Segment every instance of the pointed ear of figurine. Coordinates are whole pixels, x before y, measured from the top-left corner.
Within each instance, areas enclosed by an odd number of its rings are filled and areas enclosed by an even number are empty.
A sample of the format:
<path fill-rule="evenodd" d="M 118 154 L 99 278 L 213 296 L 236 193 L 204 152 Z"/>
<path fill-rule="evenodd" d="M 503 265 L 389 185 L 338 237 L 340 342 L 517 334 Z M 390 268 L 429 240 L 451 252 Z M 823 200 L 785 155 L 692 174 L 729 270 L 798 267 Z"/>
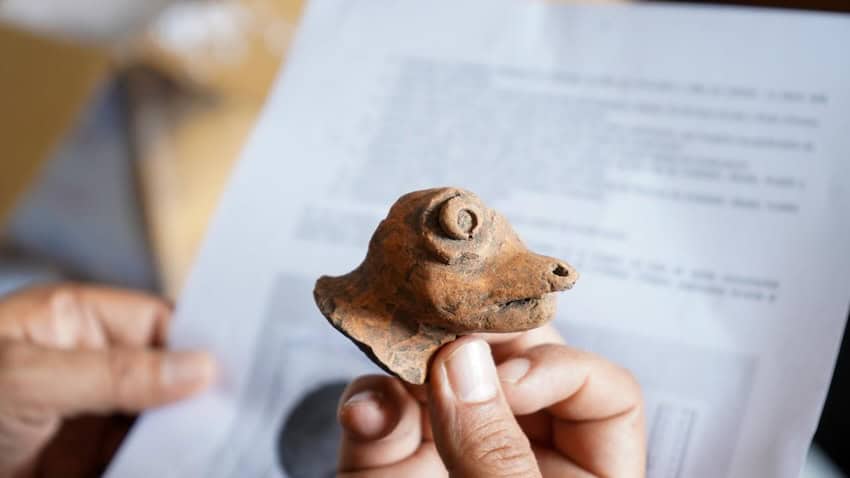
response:
<path fill-rule="evenodd" d="M 366 286 L 351 288 L 353 284 L 360 283 L 363 279 L 357 269 L 346 276 L 338 277 L 323 276 L 317 282 L 313 293 L 319 309 L 334 327 L 348 337 L 374 362 L 386 371 L 410 383 L 421 384 L 425 382 L 430 358 L 442 345 L 457 337 L 440 328 L 406 317 L 389 302 L 384 302 L 371 297 Z"/>
<path fill-rule="evenodd" d="M 411 383 L 425 383 L 429 359 L 444 344 L 463 334 L 478 332 L 512 332 L 528 330 L 544 324 L 555 316 L 555 292 L 571 289 L 579 276 L 567 262 L 530 252 L 501 215 L 488 208 L 473 193 L 457 188 L 437 188 L 409 193 L 398 199 L 372 236 L 366 258 L 357 269 L 341 277 L 322 276 L 317 282 L 313 293 L 319 309 L 332 325 L 353 341 L 379 366 Z"/>

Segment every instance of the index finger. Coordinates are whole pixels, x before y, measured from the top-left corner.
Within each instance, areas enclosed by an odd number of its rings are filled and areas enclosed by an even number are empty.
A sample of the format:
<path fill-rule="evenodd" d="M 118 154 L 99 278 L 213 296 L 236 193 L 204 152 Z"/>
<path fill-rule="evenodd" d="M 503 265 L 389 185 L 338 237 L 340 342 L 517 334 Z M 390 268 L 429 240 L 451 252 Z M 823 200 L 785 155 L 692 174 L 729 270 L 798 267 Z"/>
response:
<path fill-rule="evenodd" d="M 171 315 L 171 306 L 163 300 L 145 293 L 105 287 L 74 284 L 33 287 L 13 294 L 0 301 L 0 337 L 29 341 L 44 346 L 65 348 L 80 345 L 96 347 L 111 344 L 126 346 L 140 346 L 161 345 L 165 343 Z"/>
<path fill-rule="evenodd" d="M 639 384 L 628 371 L 595 355 L 558 345 L 540 345 L 499 365 L 499 372 L 503 391 L 514 413 L 525 416 L 545 409 L 553 418 L 552 441 L 556 449 L 575 463 L 600 476 L 641 476 L 645 463 L 645 441 L 643 405 Z"/>
<path fill-rule="evenodd" d="M 640 387 L 636 379 L 625 369 L 594 354 L 559 345 L 545 344 L 533 348 L 499 365 L 499 370 L 503 388 L 516 414 L 521 415 L 533 413 L 543 409 L 548 410 L 554 417 L 573 422 L 601 420 L 619 415 L 640 406 L 642 402 Z"/>

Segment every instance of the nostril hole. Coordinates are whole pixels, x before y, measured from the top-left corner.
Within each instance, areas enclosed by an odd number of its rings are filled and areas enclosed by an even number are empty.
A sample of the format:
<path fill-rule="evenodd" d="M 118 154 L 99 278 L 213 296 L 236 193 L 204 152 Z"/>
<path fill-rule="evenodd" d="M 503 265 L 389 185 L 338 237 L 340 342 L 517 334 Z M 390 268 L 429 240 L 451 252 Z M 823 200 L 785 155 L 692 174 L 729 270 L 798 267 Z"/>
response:
<path fill-rule="evenodd" d="M 552 272 L 556 275 L 563 277 L 565 277 L 569 276 L 569 271 L 566 267 L 561 264 L 557 264 L 553 270 Z"/>

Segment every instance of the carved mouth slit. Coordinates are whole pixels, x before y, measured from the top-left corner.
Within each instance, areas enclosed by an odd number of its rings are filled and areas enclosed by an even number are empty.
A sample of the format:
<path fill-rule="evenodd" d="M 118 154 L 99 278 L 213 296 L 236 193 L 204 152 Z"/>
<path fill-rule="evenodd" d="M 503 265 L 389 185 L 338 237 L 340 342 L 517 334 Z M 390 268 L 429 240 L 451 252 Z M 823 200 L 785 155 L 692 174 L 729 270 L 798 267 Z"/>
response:
<path fill-rule="evenodd" d="M 508 301 L 500 305 L 500 308 L 503 309 L 515 307 L 523 307 L 536 305 L 537 302 L 539 302 L 540 298 L 534 297 L 529 297 L 525 298 Z"/>

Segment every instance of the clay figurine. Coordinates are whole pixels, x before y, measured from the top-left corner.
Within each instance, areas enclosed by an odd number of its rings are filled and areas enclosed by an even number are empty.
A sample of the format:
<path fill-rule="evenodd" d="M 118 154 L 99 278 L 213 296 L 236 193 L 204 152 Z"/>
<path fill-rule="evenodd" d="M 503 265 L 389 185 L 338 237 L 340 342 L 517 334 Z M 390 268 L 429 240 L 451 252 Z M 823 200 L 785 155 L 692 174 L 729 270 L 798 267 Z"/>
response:
<path fill-rule="evenodd" d="M 318 307 L 331 324 L 355 343 L 378 365 L 408 382 L 418 384 L 425 383 L 430 358 L 442 345 L 453 340 L 459 335 L 477 332 L 517 332 L 541 326 L 553 318 L 556 305 L 555 292 L 571 288 L 579 276 L 567 262 L 530 252 L 524 245 L 503 216 L 486 206 L 471 192 L 456 188 L 438 188 L 409 193 L 398 199 L 371 238 L 366 258 L 354 271 L 339 277 L 322 276 L 316 283 L 314 295 Z"/>

